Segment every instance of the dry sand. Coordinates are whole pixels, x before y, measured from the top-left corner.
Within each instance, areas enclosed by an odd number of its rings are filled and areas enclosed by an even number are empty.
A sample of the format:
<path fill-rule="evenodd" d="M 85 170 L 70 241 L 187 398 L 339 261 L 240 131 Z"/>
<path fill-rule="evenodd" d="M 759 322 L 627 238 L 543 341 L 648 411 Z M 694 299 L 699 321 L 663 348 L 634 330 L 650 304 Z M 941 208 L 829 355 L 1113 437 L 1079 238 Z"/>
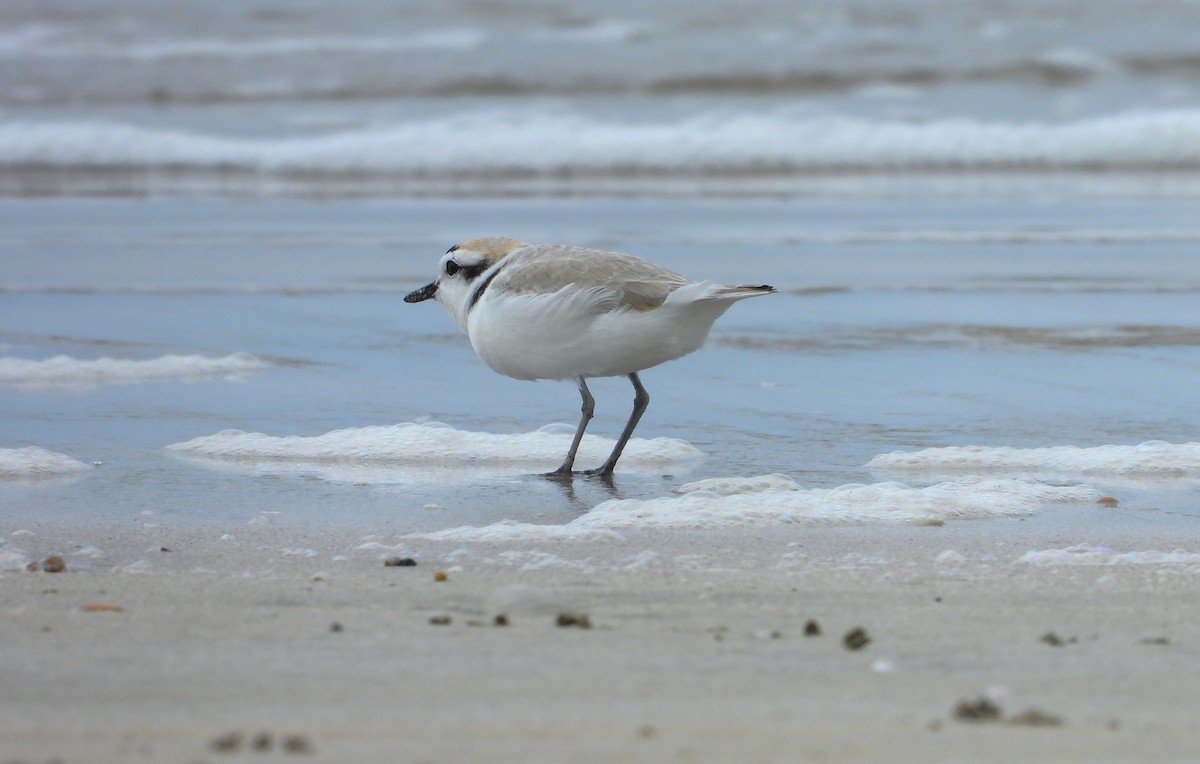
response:
<path fill-rule="evenodd" d="M 66 572 L 0 572 L 0 763 L 298 761 L 393 762 L 1194 761 L 1200 748 L 1197 667 L 1200 663 L 1200 572 L 1193 566 L 1035 566 L 1016 561 L 1027 547 L 1059 541 L 1050 528 L 1009 521 L 1006 525 L 961 523 L 938 528 L 798 528 L 785 534 L 744 531 L 629 534 L 626 542 L 454 546 L 340 529 L 71 527 L 27 523 L 0 551 L 65 555 Z M 999 711 L 991 721 L 959 718 L 955 705 L 984 697 Z M 859 650 L 846 649 L 842 637 L 860 626 L 871 641 Z M 591 628 L 556 625 L 559 612 L 586 614 Z M 415 556 L 417 566 L 386 567 L 385 557 Z M 507 610 L 508 626 L 493 625 L 497 610 Z M 810 619 L 822 633 L 805 636 Z"/>

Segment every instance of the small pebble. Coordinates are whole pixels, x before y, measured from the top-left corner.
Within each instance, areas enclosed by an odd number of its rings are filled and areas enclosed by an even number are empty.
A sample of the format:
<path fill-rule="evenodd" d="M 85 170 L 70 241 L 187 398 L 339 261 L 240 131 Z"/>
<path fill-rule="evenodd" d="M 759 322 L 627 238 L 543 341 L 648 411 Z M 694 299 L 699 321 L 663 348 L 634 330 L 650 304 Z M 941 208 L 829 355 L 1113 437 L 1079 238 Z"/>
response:
<path fill-rule="evenodd" d="M 66 565 L 62 557 L 55 555 L 47 558 L 42 564 L 42 570 L 48 573 L 57 573 L 65 571 Z"/>
<path fill-rule="evenodd" d="M 452 618 L 447 615 L 440 615 L 438 616 L 434 616 L 430 618 L 429 623 L 433 625 L 448 625 L 452 623 Z"/>
<path fill-rule="evenodd" d="M 1078 637 L 1072 637 L 1064 639 L 1052 631 L 1043 635 L 1040 639 L 1043 643 L 1057 647 L 1067 644 L 1074 644 L 1078 642 Z"/>
<path fill-rule="evenodd" d="M 434 574 L 434 580 L 437 582 L 444 582 L 448 580 L 448 575 L 444 572 L 440 571 Z"/>
<path fill-rule="evenodd" d="M 843 638 L 843 644 L 846 649 L 854 651 L 864 649 L 871 641 L 871 639 L 863 627 L 858 627 L 846 633 Z"/>
<path fill-rule="evenodd" d="M 407 567 L 416 566 L 417 562 L 412 558 L 407 558 L 393 557 L 385 560 L 384 565 L 388 567 Z"/>
<path fill-rule="evenodd" d="M 1145 638 L 1140 640 L 1139 644 L 1150 645 L 1169 645 L 1170 641 L 1168 637 L 1163 636 L 1159 637 Z"/>
<path fill-rule="evenodd" d="M 169 548 L 164 546 L 165 547 L 160 547 L 160 551 L 165 553 L 169 553 L 173 551 Z"/>
<path fill-rule="evenodd" d="M 101 603 L 93 603 L 82 606 L 82 610 L 86 612 L 108 612 L 119 613 L 123 612 L 123 606 Z"/>
<path fill-rule="evenodd" d="M 330 631 L 333 633 L 340 633 L 344 631 L 344 626 L 339 622 L 333 622 L 330 626 Z"/>
<path fill-rule="evenodd" d="M 814 619 L 810 619 L 805 623 L 803 634 L 807 637 L 812 637 L 821 635 L 822 632 L 818 622 Z"/>
<path fill-rule="evenodd" d="M 254 736 L 251 742 L 251 747 L 254 751 L 261 752 L 266 752 L 270 750 L 273 744 L 273 739 L 271 734 L 267 732 L 260 732 Z"/>
<path fill-rule="evenodd" d="M 590 617 L 583 613 L 578 615 L 567 613 L 560 613 L 556 619 L 556 625 L 560 627 L 577 627 L 583 629 L 591 629 Z"/>
<path fill-rule="evenodd" d="M 1108 508 L 1116 508 L 1119 504 L 1119 500 L 1111 496 L 1103 496 L 1096 501 L 1096 504 Z"/>
<path fill-rule="evenodd" d="M 504 627 L 509 625 L 509 621 L 508 617 L 504 614 L 497 614 L 494 618 L 493 625 L 500 627 Z"/>

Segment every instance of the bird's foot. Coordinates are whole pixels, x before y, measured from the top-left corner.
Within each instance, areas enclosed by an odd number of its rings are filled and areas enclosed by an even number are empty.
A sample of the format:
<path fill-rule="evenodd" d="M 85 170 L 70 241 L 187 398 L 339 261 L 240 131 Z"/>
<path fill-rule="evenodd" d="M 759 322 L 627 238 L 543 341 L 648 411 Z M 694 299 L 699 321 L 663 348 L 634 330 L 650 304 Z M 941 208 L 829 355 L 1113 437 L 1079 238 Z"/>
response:
<path fill-rule="evenodd" d="M 598 478 L 606 482 L 611 483 L 613 479 L 613 467 L 603 466 L 602 467 L 586 470 L 575 470 L 560 468 L 553 471 L 541 474 L 542 477 L 558 481 L 568 482 L 577 477 L 592 478 Z"/>
<path fill-rule="evenodd" d="M 613 476 L 613 466 L 605 465 L 601 467 L 582 471 L 576 474 L 600 477 L 606 479 L 611 480 Z"/>

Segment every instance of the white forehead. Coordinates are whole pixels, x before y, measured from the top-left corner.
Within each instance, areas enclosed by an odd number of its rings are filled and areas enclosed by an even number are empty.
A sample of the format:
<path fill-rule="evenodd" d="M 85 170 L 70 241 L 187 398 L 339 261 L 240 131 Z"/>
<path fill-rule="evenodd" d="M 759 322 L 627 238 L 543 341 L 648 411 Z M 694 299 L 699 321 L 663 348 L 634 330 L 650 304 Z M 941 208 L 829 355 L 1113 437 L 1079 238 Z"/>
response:
<path fill-rule="evenodd" d="M 452 260 L 462 265 L 474 265 L 482 262 L 488 257 L 485 253 L 465 248 L 459 247 L 445 253 L 441 258 L 438 265 L 443 269 L 447 262 Z"/>

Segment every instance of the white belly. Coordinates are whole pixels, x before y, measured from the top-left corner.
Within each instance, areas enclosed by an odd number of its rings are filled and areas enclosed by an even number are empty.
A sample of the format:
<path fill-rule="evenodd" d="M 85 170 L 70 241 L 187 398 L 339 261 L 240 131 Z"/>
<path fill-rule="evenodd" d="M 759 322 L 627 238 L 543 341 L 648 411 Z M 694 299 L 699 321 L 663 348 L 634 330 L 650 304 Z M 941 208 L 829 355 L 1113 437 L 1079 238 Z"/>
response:
<path fill-rule="evenodd" d="M 702 346 L 714 321 L 733 303 L 727 301 L 669 302 L 651 311 L 598 311 L 587 292 L 559 293 L 551 295 L 522 295 L 493 298 L 486 294 L 468 316 L 467 329 L 472 346 L 483 361 L 496 372 L 517 379 L 567 379 L 627 375 L 688 354 Z"/>

